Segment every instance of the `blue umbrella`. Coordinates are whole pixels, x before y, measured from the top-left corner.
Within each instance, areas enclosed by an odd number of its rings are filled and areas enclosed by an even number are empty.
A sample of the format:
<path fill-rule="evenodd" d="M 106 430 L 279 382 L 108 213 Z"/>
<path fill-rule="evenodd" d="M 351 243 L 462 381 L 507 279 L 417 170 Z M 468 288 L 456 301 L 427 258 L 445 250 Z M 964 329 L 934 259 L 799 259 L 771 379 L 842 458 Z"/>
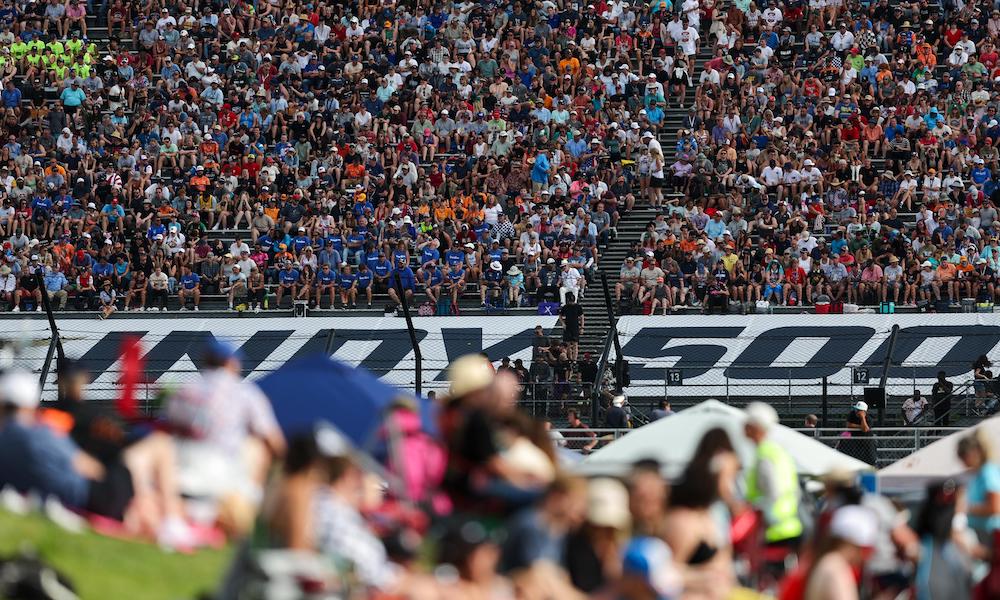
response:
<path fill-rule="evenodd" d="M 384 411 L 401 398 L 418 402 L 425 430 L 433 431 L 432 404 L 425 399 L 415 400 L 412 394 L 382 382 L 364 369 L 352 367 L 322 354 L 317 354 L 290 361 L 257 382 L 271 401 L 279 424 L 288 437 L 311 430 L 316 423 L 324 420 L 334 425 L 358 447 L 371 449 L 375 433 L 382 423 Z"/>

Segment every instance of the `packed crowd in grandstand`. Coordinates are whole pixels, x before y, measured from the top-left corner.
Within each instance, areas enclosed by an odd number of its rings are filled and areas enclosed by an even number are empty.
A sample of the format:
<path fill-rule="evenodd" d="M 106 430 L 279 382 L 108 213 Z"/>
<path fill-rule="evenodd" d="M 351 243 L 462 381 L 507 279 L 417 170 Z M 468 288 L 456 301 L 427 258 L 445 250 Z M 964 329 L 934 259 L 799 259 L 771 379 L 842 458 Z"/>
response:
<path fill-rule="evenodd" d="M 434 5 L 418 3 L 310 4 L 87 3 L 10 2 L 1 8 L 3 100 L 0 231 L 5 239 L 0 291 L 7 309 L 38 309 L 43 288 L 56 307 L 144 310 L 199 307 L 204 294 L 255 310 L 304 301 L 324 307 L 369 305 L 399 283 L 404 293 L 448 307 L 466 293 L 483 303 L 519 306 L 582 292 L 619 223 L 636 205 L 662 208 L 632 249 L 632 262 L 601 267 L 623 276 L 619 290 L 660 310 L 730 301 L 810 305 L 818 296 L 857 304 L 991 301 L 1000 267 L 994 180 L 1000 135 L 994 88 L 1000 15 L 987 5 L 813 2 L 629 2 Z M 29 276 L 42 269 L 44 284 Z"/>

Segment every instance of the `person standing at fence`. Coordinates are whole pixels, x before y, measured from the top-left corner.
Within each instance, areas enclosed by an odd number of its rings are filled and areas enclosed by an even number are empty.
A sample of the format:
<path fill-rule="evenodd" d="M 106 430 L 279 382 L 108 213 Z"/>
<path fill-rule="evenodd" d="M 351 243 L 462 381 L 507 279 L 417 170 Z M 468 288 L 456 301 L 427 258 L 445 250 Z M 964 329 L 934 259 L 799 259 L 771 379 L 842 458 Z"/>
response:
<path fill-rule="evenodd" d="M 843 438 L 837 448 L 847 455 L 872 465 L 876 463 L 876 450 L 870 424 L 868 420 L 868 404 L 863 401 L 858 401 L 853 406 L 846 418 L 846 430 L 843 434 Z"/>
<path fill-rule="evenodd" d="M 659 402 L 658 408 L 652 410 L 652 420 L 658 420 L 675 414 L 671 407 L 670 400 L 664 399 Z"/>
<path fill-rule="evenodd" d="M 908 425 L 912 425 L 918 422 L 923 416 L 929 404 L 928 400 L 923 396 L 919 390 L 914 390 L 913 396 L 904 401 L 902 405 L 902 409 L 904 420 L 904 424 Z"/>
<path fill-rule="evenodd" d="M 592 451 L 596 446 L 598 442 L 596 434 L 579 418 L 579 413 L 574 409 L 567 411 L 568 430 L 575 430 L 571 433 L 568 432 L 564 434 L 569 449 L 578 450 L 586 454 Z"/>
<path fill-rule="evenodd" d="M 770 431 L 780 421 L 773 406 L 755 401 L 746 408 L 745 436 L 756 446 L 755 457 L 747 476 L 746 487 L 747 500 L 762 514 L 765 524 L 765 542 L 770 545 L 778 545 L 796 548 L 803 533 L 803 526 L 798 515 L 800 491 L 796 466 L 791 456 L 779 445 L 769 438 Z"/>
<path fill-rule="evenodd" d="M 579 340 L 584 328 L 585 319 L 582 307 L 575 302 L 576 298 L 574 294 L 568 293 L 565 298 L 566 302 L 559 310 L 559 321 L 563 329 L 563 340 L 567 345 L 568 357 L 571 362 L 576 362 L 578 355 L 578 346 Z"/>
<path fill-rule="evenodd" d="M 610 429 L 626 429 L 630 428 L 630 422 L 628 413 L 624 407 L 626 400 L 625 395 L 618 395 L 613 398 L 611 403 L 606 412 L 604 422 L 604 427 Z"/>
<path fill-rule="evenodd" d="M 950 422 L 951 401 L 954 384 L 946 379 L 946 371 L 939 371 L 937 375 L 937 380 L 932 387 L 932 396 L 931 400 L 934 416 L 934 424 L 943 427 L 948 427 Z"/>

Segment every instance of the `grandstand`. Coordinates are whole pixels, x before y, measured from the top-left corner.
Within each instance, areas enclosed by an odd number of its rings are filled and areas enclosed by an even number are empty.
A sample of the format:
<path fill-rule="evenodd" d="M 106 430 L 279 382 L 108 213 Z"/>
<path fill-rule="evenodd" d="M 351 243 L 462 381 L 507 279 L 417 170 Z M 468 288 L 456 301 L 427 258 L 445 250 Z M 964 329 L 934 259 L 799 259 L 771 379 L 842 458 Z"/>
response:
<path fill-rule="evenodd" d="M 965 52 L 964 62 L 952 63 L 951 49 L 967 47 L 966 42 L 943 38 L 935 28 L 926 24 L 931 12 L 909 15 L 917 27 L 904 27 L 897 23 L 901 38 L 873 45 L 864 19 L 845 18 L 851 35 L 830 23 L 807 34 L 808 27 L 794 7 L 785 7 L 785 14 L 769 12 L 762 22 L 763 12 L 753 24 L 728 8 L 715 14 L 708 32 L 702 30 L 700 42 L 689 48 L 686 37 L 680 52 L 670 56 L 682 41 L 674 21 L 663 19 L 664 31 L 635 33 L 625 43 L 644 48 L 648 43 L 669 51 L 657 60 L 648 60 L 648 55 L 627 56 L 625 60 L 612 60 L 606 57 L 590 68 L 594 57 L 576 56 L 568 63 L 555 66 L 574 86 L 586 79 L 602 87 L 609 97 L 608 107 L 596 111 L 585 108 L 571 88 L 548 90 L 537 108 L 533 103 L 537 90 L 525 85 L 521 75 L 509 78 L 520 97 L 500 95 L 497 102 L 488 102 L 497 111 L 483 110 L 483 128 L 470 130 L 486 132 L 485 152 L 471 141 L 465 145 L 442 139 L 437 123 L 450 117 L 458 119 L 462 102 L 453 102 L 451 86 L 435 98 L 416 85 L 400 86 L 385 102 L 379 95 L 377 105 L 373 101 L 383 87 L 377 80 L 383 75 L 374 64 L 349 60 L 349 55 L 325 50 L 310 58 L 301 59 L 295 81 L 305 82 L 311 89 L 326 91 L 331 80 L 367 103 L 363 112 L 374 108 L 387 111 L 370 122 L 375 126 L 361 129 L 367 134 L 352 137 L 346 129 L 323 138 L 325 148 L 316 139 L 308 149 L 295 148 L 293 138 L 283 142 L 268 133 L 255 149 L 246 144 L 226 144 L 221 152 L 240 156 L 236 173 L 227 161 L 217 161 L 196 144 L 195 153 L 180 161 L 185 167 L 172 173 L 161 161 L 141 160 L 146 151 L 145 141 L 138 152 L 139 166 L 118 162 L 115 174 L 97 168 L 82 173 L 86 175 L 84 185 L 105 195 L 120 182 L 131 197 L 122 197 L 126 222 L 131 223 L 134 214 L 142 214 L 142 196 L 157 196 L 156 185 L 172 193 L 184 186 L 198 193 L 200 184 L 192 181 L 201 176 L 194 166 L 208 158 L 207 173 L 217 176 L 233 175 L 239 190 L 249 189 L 248 207 L 261 200 L 262 207 L 270 206 L 267 199 L 295 196 L 296 190 L 305 191 L 305 199 L 315 203 L 309 217 L 322 211 L 315 209 L 325 202 L 339 217 L 348 217 L 357 201 L 359 206 L 371 201 L 378 209 L 392 191 L 391 176 L 378 185 L 373 178 L 359 191 L 348 185 L 335 186 L 328 174 L 336 171 L 338 180 L 349 180 L 348 166 L 363 164 L 354 142 L 364 142 L 370 130 L 392 137 L 375 143 L 388 150 L 386 174 L 397 165 L 399 153 L 413 152 L 414 163 L 436 185 L 441 174 L 457 178 L 463 177 L 506 193 L 506 210 L 519 236 L 532 204 L 541 204 L 555 212 L 555 205 L 545 205 L 540 194 L 543 189 L 557 196 L 562 185 L 573 195 L 566 209 L 582 206 L 585 214 L 595 209 L 598 194 L 604 193 L 616 220 L 608 235 L 599 235 L 593 241 L 595 261 L 585 268 L 589 284 L 581 299 L 588 322 L 580 344 L 581 356 L 588 351 L 602 370 L 616 358 L 611 323 L 630 313 L 638 315 L 646 310 L 639 302 L 608 302 L 602 289 L 602 277 L 606 276 L 610 296 L 614 296 L 627 257 L 642 260 L 646 250 L 654 251 L 655 260 L 666 271 L 669 263 L 680 257 L 670 247 L 675 243 L 683 246 L 681 227 L 693 226 L 695 237 L 714 249 L 698 259 L 699 267 L 712 274 L 715 260 L 725 253 L 721 250 L 722 236 L 714 238 L 691 210 L 701 205 L 701 212 L 720 213 L 732 240 L 740 245 L 735 250 L 744 271 L 740 276 L 731 263 L 726 263 L 726 279 L 722 284 L 730 290 L 729 312 L 753 312 L 758 310 L 777 313 L 812 313 L 814 298 L 798 298 L 791 304 L 785 296 L 776 294 L 765 309 L 749 293 L 754 284 L 758 286 L 757 298 L 767 291 L 764 271 L 755 276 L 753 266 L 771 264 L 767 250 L 777 250 L 783 278 L 794 270 L 795 249 L 804 244 L 814 264 L 828 256 L 828 249 L 839 247 L 843 238 L 861 228 L 864 242 L 840 254 L 847 273 L 847 288 L 860 291 L 855 299 L 849 291 L 842 300 L 865 309 L 899 312 L 933 310 L 958 312 L 961 298 L 972 298 L 981 310 L 991 310 L 990 281 L 1000 252 L 992 252 L 987 242 L 992 229 L 981 227 L 984 234 L 978 238 L 962 228 L 998 222 L 988 201 L 995 187 L 991 176 L 983 176 L 976 157 L 990 158 L 989 167 L 995 167 L 996 155 L 991 150 L 995 137 L 988 116 L 989 110 L 975 109 L 979 134 L 969 155 L 955 159 L 927 152 L 928 144 L 951 151 L 953 144 L 945 138 L 958 136 L 962 126 L 949 116 L 946 119 L 930 106 L 933 102 L 924 102 L 919 112 L 905 107 L 897 101 L 903 95 L 911 93 L 905 85 L 899 91 L 871 84 L 885 82 L 864 69 L 864 57 L 872 58 L 872 64 L 889 65 L 889 73 L 904 84 L 901 74 L 893 72 L 889 59 L 912 38 L 922 60 L 933 70 L 925 74 L 915 95 L 925 101 L 945 100 L 952 92 L 947 80 L 956 76 L 968 77 L 965 67 L 974 52 Z M 237 34 L 229 44 L 213 44 L 199 27 L 203 17 L 168 9 L 166 15 L 149 15 L 153 28 L 144 27 L 143 17 L 136 19 L 137 29 L 127 35 L 109 34 L 107 23 L 95 16 L 86 16 L 86 35 L 94 53 L 86 55 L 93 71 L 108 79 L 95 96 L 106 102 L 94 116 L 123 119 L 131 128 L 134 122 L 158 121 L 155 127 L 167 131 L 168 121 L 179 121 L 182 115 L 199 118 L 181 127 L 197 143 L 205 130 L 217 131 L 215 124 L 235 131 L 247 131 L 260 115 L 246 117 L 257 93 L 254 83 L 236 82 L 234 75 L 252 71 L 257 76 L 276 76 L 268 72 L 264 52 L 255 54 L 249 45 L 240 45 Z M 571 167 L 568 185 L 548 181 L 548 186 L 535 184 L 525 173 L 520 180 L 519 190 L 500 188 L 485 167 L 478 171 L 468 159 L 470 153 L 503 163 L 503 175 L 516 163 L 530 172 L 537 148 L 533 137 L 538 123 L 549 124 L 554 110 L 559 110 L 558 101 L 565 97 L 570 107 L 597 118 L 557 122 L 563 146 L 557 148 L 563 162 Z M 862 259 L 871 253 L 879 265 L 879 284 L 885 282 L 892 253 L 903 260 L 904 277 L 920 277 L 912 272 L 924 259 L 932 262 L 935 273 L 942 256 L 962 265 L 962 274 L 970 283 L 952 291 L 945 281 L 942 302 L 935 301 L 933 289 L 919 290 L 911 301 L 904 296 L 891 307 L 882 306 L 878 293 L 861 293 L 866 285 Z M 204 275 L 205 244 L 211 246 L 218 260 L 239 240 L 252 241 L 251 213 L 235 227 L 238 193 L 234 193 L 227 206 L 221 205 L 221 195 L 210 202 L 206 211 L 192 206 L 191 213 L 199 212 L 199 220 L 210 223 L 224 220 L 224 209 L 232 214 L 218 227 L 209 227 L 201 235 L 205 243 L 194 249 L 197 257 L 195 272 L 203 275 L 198 299 L 200 316 L 218 318 L 230 315 L 228 295 L 218 289 L 228 285 L 209 286 L 211 275 Z M 293 256 L 278 256 L 280 239 L 271 239 L 272 247 L 259 263 L 261 270 L 276 269 L 266 274 L 263 315 L 287 316 L 293 314 L 293 304 L 285 297 L 280 308 L 275 307 L 279 287 L 277 269 L 284 259 L 298 261 L 305 246 L 314 246 L 314 256 L 325 248 L 321 240 L 331 237 L 327 224 L 311 223 L 306 244 L 294 241 Z M 512 306 L 508 301 L 483 306 L 480 285 L 492 285 L 485 277 L 470 274 L 457 306 L 453 311 L 445 301 L 429 309 L 443 314 L 459 313 L 465 316 L 502 315 L 525 316 L 536 313 L 535 298 L 528 292 L 523 306 Z M 447 66 L 444 56 L 432 52 L 434 43 L 411 46 L 412 59 L 396 56 L 396 73 L 413 73 L 434 85 L 451 84 L 443 72 L 457 65 L 459 72 L 467 72 L 460 59 Z M 194 95 L 170 82 L 172 76 L 162 76 L 173 68 L 164 61 L 171 55 L 173 64 L 183 68 L 178 76 L 196 89 L 195 81 L 212 74 L 200 69 L 210 64 L 224 86 L 230 85 L 247 94 L 229 99 L 241 113 L 211 103 L 215 96 L 202 94 L 197 88 Z M 638 132 L 655 133 L 656 145 L 662 150 L 662 166 L 666 173 L 662 206 L 654 208 L 645 182 L 640 150 L 647 138 Z M 122 111 L 113 110 L 109 96 L 114 73 L 131 66 L 136 71 L 148 70 L 149 88 L 145 101 L 136 103 L 131 97 L 122 102 Z M 702 161 L 718 162 L 726 138 L 741 154 L 732 175 L 672 177 L 672 166 L 693 164 L 702 169 Z M 69 295 L 67 311 L 56 310 L 57 320 L 92 318 L 99 304 L 99 286 L 96 285 L 86 311 L 74 310 L 75 274 L 81 268 L 70 260 L 63 263 L 72 269 L 63 288 Z M 135 239 L 149 239 L 142 245 L 154 246 L 157 229 L 148 229 L 144 237 L 140 228 L 120 232 L 111 227 L 112 253 L 120 253 L 117 243 L 128 252 L 127 262 L 139 264 Z M 791 233 L 772 237 L 768 225 L 757 222 L 765 207 L 780 217 L 780 223 L 790 229 L 798 227 L 787 215 L 804 209 L 806 236 L 797 242 Z M 306 156 L 304 175 L 267 184 L 260 173 L 273 162 L 289 164 L 291 170 L 304 165 L 289 157 L 286 149 Z M 157 319 L 176 318 L 178 315 L 191 315 L 182 309 L 180 261 L 173 260 L 175 272 L 169 274 L 168 313 L 157 313 Z M 335 315 L 370 317 L 382 314 L 393 303 L 382 290 L 377 290 L 369 310 L 361 293 L 359 308 L 338 309 Z M 57 70 L 43 71 L 43 99 L 46 106 L 64 105 L 63 90 L 69 80 L 56 78 Z M 905 130 L 916 150 L 905 156 L 903 150 L 892 145 L 887 129 L 893 108 L 902 122 L 905 118 Z M 802 72 L 802 94 L 781 95 L 772 77 L 784 69 L 797 69 Z M 437 194 L 451 204 L 451 210 L 468 207 L 468 202 L 483 202 L 487 196 L 476 196 L 478 184 L 470 187 L 459 184 L 452 194 Z M 113 301 L 120 310 L 112 316 L 117 320 L 146 318 L 145 314 L 122 311 L 131 282 L 123 278 L 111 276 L 118 297 Z M 885 133 L 883 143 L 860 146 L 852 136 L 856 125 L 877 125 Z M 474 238 L 476 265 L 485 272 L 495 256 L 490 256 L 491 244 L 485 242 L 496 233 L 495 225 L 481 238 Z M 520 240 L 505 236 L 503 247 L 512 246 L 506 255 L 501 254 L 502 273 L 506 274 L 511 266 L 521 266 L 526 275 L 530 270 L 516 250 Z M 790 171 L 779 176 L 777 185 L 765 180 L 775 174 L 765 174 L 764 148 L 778 151 L 787 164 L 777 166 Z M 89 242 L 83 240 L 82 231 L 73 231 L 68 244 L 87 250 L 89 263 L 104 253 L 103 243 L 92 235 Z M 700 300 L 673 297 L 670 315 L 690 315 L 704 311 L 705 297 Z M 745 128 L 727 126 L 717 133 L 712 124 L 738 101 Z M 42 262 L 47 260 L 46 254 L 58 254 L 55 228 L 43 227 L 45 235 L 26 236 L 38 238 Z M 799 185 L 808 161 L 815 159 L 822 167 L 823 186 Z M 34 246 L 14 244 L 14 277 L 29 265 Z M 314 36 L 320 19 L 310 16 L 293 27 L 298 45 L 307 35 Z M 413 205 L 396 215 L 390 211 L 381 215 L 382 222 L 401 221 L 404 213 L 411 221 L 421 221 L 422 214 Z M 292 94 L 294 100 L 314 101 L 317 106 L 333 112 L 341 105 L 335 94 L 334 103 L 318 93 L 314 98 Z M 414 282 L 415 296 L 410 300 L 410 312 L 416 316 L 427 300 L 420 278 Z M 85 145 L 95 143 L 87 128 L 95 123 L 89 120 L 74 124 L 71 119 L 69 136 L 83 135 Z M 413 239 L 406 254 L 414 274 L 421 270 L 421 252 L 415 246 L 426 239 Z M 912 198 L 896 191 L 908 168 L 916 170 Z M 175 219 L 187 234 L 192 223 L 183 209 L 164 212 L 165 220 Z M 25 105 L 38 94 L 19 68 L 14 83 L 25 87 Z M 746 48 L 719 34 L 745 27 Z M 844 83 L 829 79 L 829 69 L 844 69 L 853 79 Z M 741 208 L 743 216 L 752 225 L 742 237 L 733 208 Z M 392 22 L 392 34 L 413 35 L 411 23 Z M 950 237 L 937 232 L 937 238 L 932 237 L 938 221 L 930 215 L 940 213 Z M 20 295 L 22 310 L 37 308 L 37 302 L 27 293 Z M 984 259 L 990 272 L 979 275 L 966 267 Z M 139 172 L 145 190 L 135 190 L 128 186 L 133 172 Z M 110 196 L 87 198 L 99 201 L 94 205 L 100 214 L 110 205 Z M 159 37 L 148 32 L 165 32 L 170 21 L 171 33 L 163 40 L 169 47 L 156 46 Z M 908 257 L 898 241 L 904 239 L 920 247 Z M 240 294 L 235 307 L 252 311 L 255 306 Z M 515 139 L 511 149 L 498 140 L 502 130 Z M 952 239 L 979 239 L 972 250 L 968 245 L 951 244 Z M 927 41 L 936 45 L 932 61 L 919 42 Z M 768 60 L 756 61 L 749 47 L 756 44 Z M 357 254 L 337 242 L 338 256 L 346 258 Z M 582 264 L 587 264 L 587 243 L 574 255 Z M 803 108 L 811 115 L 807 126 L 794 113 Z M 699 272 L 683 271 L 690 290 Z M 71 31 L 79 25 L 59 22 L 59 33 Z M 28 122 L 49 126 L 59 120 L 51 117 Z M 360 39 L 374 40 L 373 23 L 362 24 L 370 29 Z M 895 184 L 883 186 L 882 173 L 891 173 Z M 353 29 L 346 16 L 342 31 L 334 32 L 349 37 L 348 29 Z M 68 154 L 57 143 L 53 151 L 63 161 Z M 26 22 L 16 27 L 32 31 L 31 18 L 19 19 Z M 428 139 L 416 123 L 432 125 Z M 624 176 L 625 188 L 612 185 L 619 174 Z M 142 127 L 127 129 L 143 141 Z M 328 317 L 326 310 L 309 312 L 311 317 Z M 864 154 L 858 170 L 848 163 Z M 291 243 L 297 232 L 293 226 L 284 242 Z M 189 41 L 197 45 L 194 55 L 184 47 Z M 423 209 L 430 214 L 439 208 L 434 202 Z M 568 151 L 570 139 L 584 148 Z M 976 107 L 988 105 L 979 94 L 976 96 Z M 220 260 L 222 273 L 231 273 L 225 260 Z M 935 182 L 935 173 L 955 172 Z M 992 54 L 987 52 L 987 67 L 994 68 Z M 614 4 L 612 12 L 623 10 L 627 18 L 628 9 Z M 335 143 L 339 157 L 334 157 L 328 151 Z M 281 65 L 283 58 L 273 55 L 272 64 Z M 949 268 L 942 268 L 941 278 L 951 276 Z M 318 73 L 318 65 L 324 64 L 327 76 Z M 657 235 L 647 236 L 650 221 Z M 662 116 L 650 118 L 662 105 Z M 423 61 L 436 66 L 421 70 Z M 793 191 L 802 190 L 802 198 L 793 197 Z M 791 248 L 792 261 L 782 251 Z M 233 15 L 216 15 L 225 22 Z M 815 69 L 808 69 L 808 61 L 815 60 Z M 345 243 L 352 232 L 343 230 Z M 334 271 L 340 271 L 340 263 L 332 264 Z M 479 118 L 477 111 L 471 113 L 474 122 Z M 643 18 L 657 18 L 655 11 Z M 801 416 L 794 410 L 789 419 Z M 438 221 L 437 213 L 431 215 L 431 221 Z M 649 399 L 657 395 L 640 392 Z M 595 183 L 608 185 L 608 192 Z M 780 204 L 791 199 L 791 207 Z M 440 174 L 431 177 L 429 168 Z M 99 185 L 103 182 L 110 186 L 106 190 Z M 186 242 L 193 247 L 193 235 Z M 16 182 L 7 182 L 13 191 Z M 187 110 L 200 104 L 200 110 Z M 426 111 L 419 100 L 426 100 Z M 965 207 L 961 214 L 954 207 Z M 575 239 L 581 231 L 573 229 Z M 698 152 L 687 150 L 697 145 Z M 416 191 L 423 181 L 412 186 Z M 156 63 L 147 63 L 147 55 Z M 443 255 L 436 262 L 445 263 Z M 283 78 L 277 84 L 287 85 Z M 625 144 L 614 144 L 616 138 Z"/>

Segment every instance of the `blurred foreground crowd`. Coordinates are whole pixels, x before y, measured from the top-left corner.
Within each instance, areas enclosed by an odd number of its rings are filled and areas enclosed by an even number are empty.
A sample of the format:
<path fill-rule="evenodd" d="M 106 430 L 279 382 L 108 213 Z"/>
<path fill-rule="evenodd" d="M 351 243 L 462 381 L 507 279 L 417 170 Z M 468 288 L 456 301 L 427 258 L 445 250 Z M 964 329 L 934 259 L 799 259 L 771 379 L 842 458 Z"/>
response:
<path fill-rule="evenodd" d="M 88 375 L 76 362 L 59 365 L 60 401 L 40 407 L 37 377 L 12 371 L 0 376 L 0 494 L 8 507 L 14 494 L 61 504 L 119 534 L 149 538 L 168 548 L 188 550 L 230 539 L 238 549 L 231 569 L 219 586 L 219 598 L 604 598 L 626 600 L 669 598 L 754 598 L 765 593 L 788 599 L 894 598 L 911 590 L 919 598 L 996 598 L 998 592 L 997 541 L 1000 524 L 1000 472 L 989 442 L 976 430 L 958 444 L 958 456 L 970 470 L 970 480 L 934 482 L 914 510 L 864 488 L 856 473 L 832 472 L 816 481 L 801 481 L 793 459 L 770 435 L 779 418 L 772 406 L 756 403 L 746 408 L 738 440 L 722 429 L 707 430 L 680 475 L 668 481 L 656 461 L 640 460 L 614 476 L 582 477 L 547 427 L 517 410 L 518 380 L 510 370 L 497 370 L 480 354 L 460 358 L 449 367 L 450 393 L 434 400 L 434 427 L 424 425 L 415 401 L 402 393 L 383 416 L 374 448 L 359 448 L 327 421 L 284 436 L 269 401 L 254 383 L 241 379 L 240 354 L 222 342 L 204 349 L 204 379 L 176 391 L 155 419 L 126 418 L 127 402 L 114 407 L 83 398 Z M 750 462 L 741 461 L 739 445 L 751 444 Z"/>

